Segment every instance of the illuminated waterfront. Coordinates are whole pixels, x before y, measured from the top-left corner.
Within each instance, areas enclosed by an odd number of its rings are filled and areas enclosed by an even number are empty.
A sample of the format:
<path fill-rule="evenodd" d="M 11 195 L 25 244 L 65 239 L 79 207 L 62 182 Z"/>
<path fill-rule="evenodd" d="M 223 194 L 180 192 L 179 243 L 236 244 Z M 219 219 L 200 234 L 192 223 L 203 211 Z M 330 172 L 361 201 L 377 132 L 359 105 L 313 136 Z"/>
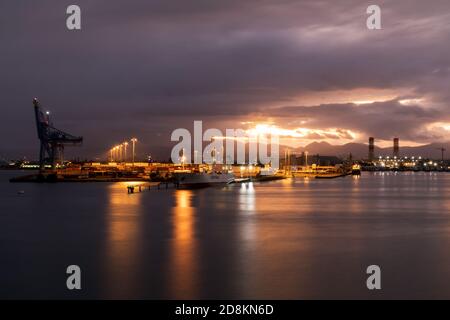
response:
<path fill-rule="evenodd" d="M 18 172 L 0 172 L 0 237 L 2 273 L 0 277 L 0 296 L 22 298 L 324 298 L 450 298 L 450 289 L 446 284 L 450 276 L 450 260 L 446 249 L 450 241 L 450 173 L 379 172 L 328 180 L 289 179 L 271 182 L 236 184 L 225 187 L 194 190 L 154 190 L 128 195 L 125 183 L 10 184 L 7 179 Z M 83 270 L 83 291 L 74 293 L 65 288 L 65 266 L 77 263 Z M 383 270 L 382 292 L 369 292 L 365 285 L 365 268 L 371 264 L 379 264 Z"/>

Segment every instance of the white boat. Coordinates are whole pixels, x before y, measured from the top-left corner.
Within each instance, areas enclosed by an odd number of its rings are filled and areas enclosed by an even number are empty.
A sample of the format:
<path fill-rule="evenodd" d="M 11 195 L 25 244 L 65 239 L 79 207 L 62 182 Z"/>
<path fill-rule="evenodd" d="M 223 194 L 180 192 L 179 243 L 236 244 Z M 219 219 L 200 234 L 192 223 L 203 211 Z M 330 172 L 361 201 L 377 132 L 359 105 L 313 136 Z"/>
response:
<path fill-rule="evenodd" d="M 273 176 L 277 174 L 278 170 L 273 168 L 269 166 L 267 166 L 265 167 L 260 169 L 260 176 Z"/>
<path fill-rule="evenodd" d="M 190 173 L 182 172 L 173 173 L 177 183 L 178 188 L 191 188 L 212 186 L 219 185 L 225 185 L 233 182 L 234 178 L 233 174 L 229 173 L 218 173 L 214 172 L 210 173 L 202 172 L 192 172 Z"/>

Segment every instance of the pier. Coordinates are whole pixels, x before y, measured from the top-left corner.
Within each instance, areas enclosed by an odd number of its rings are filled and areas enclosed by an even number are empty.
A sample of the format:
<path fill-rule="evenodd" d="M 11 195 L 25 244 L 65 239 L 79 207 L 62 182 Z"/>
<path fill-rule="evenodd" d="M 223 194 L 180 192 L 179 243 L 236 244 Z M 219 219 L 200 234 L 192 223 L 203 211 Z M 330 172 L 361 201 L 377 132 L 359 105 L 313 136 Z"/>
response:
<path fill-rule="evenodd" d="M 159 189 L 163 188 L 168 189 L 169 187 L 169 183 L 167 182 L 164 183 L 160 182 L 149 182 L 141 184 L 134 185 L 136 184 L 127 185 L 127 190 L 128 194 L 139 193 L 143 192 L 144 190 Z M 174 187 L 177 185 L 172 183 Z"/>

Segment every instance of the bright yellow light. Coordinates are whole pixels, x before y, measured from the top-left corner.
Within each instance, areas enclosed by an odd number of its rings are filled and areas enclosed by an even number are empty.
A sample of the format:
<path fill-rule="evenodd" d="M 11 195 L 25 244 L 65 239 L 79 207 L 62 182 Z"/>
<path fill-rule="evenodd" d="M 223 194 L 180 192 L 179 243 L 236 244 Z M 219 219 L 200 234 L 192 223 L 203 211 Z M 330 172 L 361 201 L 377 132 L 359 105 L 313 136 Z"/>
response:
<path fill-rule="evenodd" d="M 278 135 L 279 137 L 292 138 L 303 138 L 308 139 L 309 136 L 314 135 L 322 136 L 326 139 L 328 137 L 332 136 L 338 138 L 349 140 L 354 140 L 357 138 L 357 134 L 351 130 L 334 128 L 322 129 L 313 129 L 300 127 L 293 129 L 287 129 L 281 128 L 275 125 L 262 124 L 258 124 L 253 128 L 249 129 L 245 132 L 251 136 L 268 135 Z"/>
<path fill-rule="evenodd" d="M 427 129 L 432 130 L 441 130 L 450 131 L 450 122 L 434 122 L 427 126 Z"/>
<path fill-rule="evenodd" d="M 412 99 L 405 99 L 399 100 L 399 103 L 403 105 L 409 106 L 410 105 L 416 105 L 421 103 L 426 99 L 420 98 L 414 98 Z"/>
<path fill-rule="evenodd" d="M 375 102 L 377 102 L 377 100 L 360 100 L 358 101 L 353 101 L 354 104 L 359 105 L 367 104 L 371 104 Z"/>

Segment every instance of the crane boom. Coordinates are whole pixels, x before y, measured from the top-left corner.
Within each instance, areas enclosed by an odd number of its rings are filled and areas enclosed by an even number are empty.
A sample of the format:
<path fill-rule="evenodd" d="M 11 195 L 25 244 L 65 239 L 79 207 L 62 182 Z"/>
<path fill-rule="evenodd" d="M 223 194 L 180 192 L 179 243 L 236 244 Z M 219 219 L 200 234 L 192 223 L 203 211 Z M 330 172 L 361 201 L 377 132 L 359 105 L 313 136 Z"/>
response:
<path fill-rule="evenodd" d="M 40 153 L 39 162 L 41 171 L 45 169 L 46 163 L 50 163 L 53 169 L 55 169 L 58 162 L 62 160 L 64 147 L 66 145 L 78 145 L 82 143 L 83 139 L 82 137 L 72 135 L 54 127 L 50 121 L 49 114 L 42 111 L 40 104 L 36 98 L 33 101 L 35 113 L 37 131 L 40 142 Z"/>

